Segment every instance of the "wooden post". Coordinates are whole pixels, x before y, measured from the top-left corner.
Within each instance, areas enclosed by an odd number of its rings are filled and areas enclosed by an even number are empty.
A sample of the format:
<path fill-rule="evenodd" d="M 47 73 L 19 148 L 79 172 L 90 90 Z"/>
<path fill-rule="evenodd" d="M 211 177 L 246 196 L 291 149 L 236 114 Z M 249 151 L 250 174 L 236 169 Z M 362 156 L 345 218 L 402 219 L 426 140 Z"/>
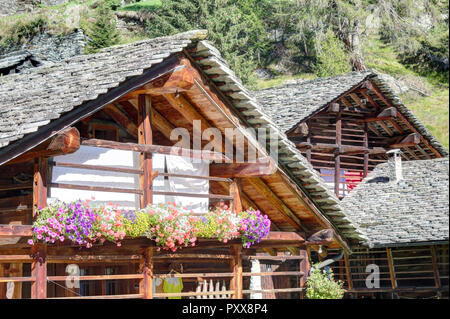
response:
<path fill-rule="evenodd" d="M 368 174 L 369 153 L 368 151 L 367 151 L 364 154 L 364 161 L 363 174 L 363 178 L 365 178 Z M 366 123 L 364 123 L 364 146 L 367 150 L 368 149 L 369 145 L 368 140 L 368 124 Z"/>
<path fill-rule="evenodd" d="M 440 289 L 441 288 L 441 284 L 440 280 L 439 271 L 437 263 L 437 260 L 435 246 L 430 246 L 431 253 L 432 259 L 433 269 L 435 284 L 436 288 Z"/>
<path fill-rule="evenodd" d="M 351 273 L 349 263 L 348 256 L 346 252 L 344 252 L 345 270 L 346 270 L 347 282 L 348 290 L 352 290 L 353 286 L 352 285 Z"/>
<path fill-rule="evenodd" d="M 311 129 L 311 121 L 307 121 L 308 133 L 307 138 L 307 142 L 310 146 L 311 142 L 311 138 L 312 134 Z M 308 162 L 311 162 L 311 149 L 309 146 L 306 152 L 306 155 Z"/>
<path fill-rule="evenodd" d="M 388 259 L 389 271 L 392 289 L 396 289 L 397 287 L 397 283 L 395 274 L 395 270 L 393 262 L 392 254 L 392 250 L 390 248 L 386 247 L 387 259 Z"/>
<path fill-rule="evenodd" d="M 34 168 L 33 193 L 33 217 L 36 217 L 37 210 L 41 208 L 46 206 L 47 202 L 47 190 L 48 166 L 48 162 L 47 158 L 42 157 L 35 159 Z"/>
<path fill-rule="evenodd" d="M 310 268 L 310 264 L 308 250 L 304 248 L 300 248 L 300 254 L 299 254 L 302 258 L 299 265 L 299 270 L 304 273 L 304 275 L 300 277 L 300 288 L 306 289 L 306 284 L 308 279 Z M 304 289 L 300 294 L 300 299 L 305 299 L 306 297 L 306 292 Z"/>
<path fill-rule="evenodd" d="M 230 196 L 233 196 L 232 211 L 236 214 L 237 214 L 243 210 L 242 206 L 241 195 L 241 181 L 239 178 L 235 178 L 231 184 L 230 185 Z"/>
<path fill-rule="evenodd" d="M 337 147 L 335 155 L 335 193 L 338 198 L 340 198 L 339 193 L 340 195 L 340 161 L 341 157 L 340 155 L 340 151 L 342 136 L 342 124 L 341 113 L 338 113 L 337 117 L 336 126 L 336 141 Z"/>
<path fill-rule="evenodd" d="M 234 274 L 233 279 L 233 289 L 235 292 L 234 296 L 233 294 L 233 299 L 242 299 L 243 297 L 243 284 L 242 257 L 242 246 L 238 244 L 239 245 L 233 245 L 231 248 L 231 253 L 234 257 L 231 263 L 232 267 L 232 270 Z"/>
<path fill-rule="evenodd" d="M 140 289 L 140 294 L 143 294 L 143 299 L 153 299 L 153 248 L 145 248 L 142 253 L 141 264 L 141 268 L 143 276 L 143 279 L 141 279 L 139 287 Z"/>
<path fill-rule="evenodd" d="M 138 102 L 138 110 L 139 108 L 138 117 L 139 124 L 138 133 L 138 144 L 152 145 L 151 112 L 151 97 L 147 95 L 139 95 Z M 146 153 L 141 153 L 140 158 L 140 169 L 143 170 L 143 174 L 140 177 L 140 186 L 143 191 L 143 195 L 141 197 L 141 209 L 152 203 L 151 187 L 152 183 L 152 154 Z"/>
<path fill-rule="evenodd" d="M 34 277 L 37 279 L 32 283 L 31 292 L 31 298 L 36 299 L 45 299 L 47 296 L 47 273 L 46 250 L 46 246 L 41 244 L 36 244 L 32 246 L 32 255 L 34 259 L 31 270 L 33 278 Z"/>

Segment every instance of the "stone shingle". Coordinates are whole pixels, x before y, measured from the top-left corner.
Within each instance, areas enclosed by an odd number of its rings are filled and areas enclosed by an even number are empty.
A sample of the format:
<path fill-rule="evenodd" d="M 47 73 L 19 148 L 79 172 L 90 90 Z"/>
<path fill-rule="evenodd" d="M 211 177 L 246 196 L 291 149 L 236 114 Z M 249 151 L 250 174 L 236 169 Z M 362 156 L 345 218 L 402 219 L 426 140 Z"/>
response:
<path fill-rule="evenodd" d="M 389 180 L 388 163 L 378 165 L 353 191 L 342 200 L 341 205 L 346 215 L 358 229 L 362 233 L 367 237 L 369 246 L 378 246 L 407 243 L 434 241 L 449 241 L 449 158 L 442 158 L 430 160 L 410 161 L 402 163 L 403 178 L 399 183 Z"/>

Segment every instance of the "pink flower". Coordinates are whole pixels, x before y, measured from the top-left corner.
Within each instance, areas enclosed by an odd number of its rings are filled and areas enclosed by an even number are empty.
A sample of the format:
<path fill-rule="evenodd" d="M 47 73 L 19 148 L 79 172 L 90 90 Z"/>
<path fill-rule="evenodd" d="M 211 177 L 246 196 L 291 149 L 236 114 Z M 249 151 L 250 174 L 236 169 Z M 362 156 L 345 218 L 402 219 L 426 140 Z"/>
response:
<path fill-rule="evenodd" d="M 32 239 L 29 239 L 28 242 L 29 245 L 33 245 L 34 243 Z"/>

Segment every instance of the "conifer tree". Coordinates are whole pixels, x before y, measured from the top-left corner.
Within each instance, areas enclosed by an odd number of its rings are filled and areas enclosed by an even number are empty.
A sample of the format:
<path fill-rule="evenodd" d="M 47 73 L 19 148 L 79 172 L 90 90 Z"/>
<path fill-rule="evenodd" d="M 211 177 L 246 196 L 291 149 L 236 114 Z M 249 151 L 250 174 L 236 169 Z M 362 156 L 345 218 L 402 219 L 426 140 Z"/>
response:
<path fill-rule="evenodd" d="M 107 47 L 117 44 L 119 40 L 119 33 L 116 28 L 115 17 L 110 7 L 105 2 L 101 2 L 97 8 L 95 16 L 95 21 L 90 28 L 88 32 L 89 39 L 86 49 L 86 53 L 93 53 L 97 52 L 101 49 Z"/>

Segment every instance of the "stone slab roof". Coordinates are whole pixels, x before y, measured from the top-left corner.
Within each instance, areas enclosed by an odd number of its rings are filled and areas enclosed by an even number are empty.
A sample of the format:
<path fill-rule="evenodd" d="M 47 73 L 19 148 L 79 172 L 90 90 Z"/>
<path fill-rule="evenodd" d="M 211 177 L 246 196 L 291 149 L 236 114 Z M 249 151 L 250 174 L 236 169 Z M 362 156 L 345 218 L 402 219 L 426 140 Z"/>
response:
<path fill-rule="evenodd" d="M 101 98 L 103 94 L 119 86 L 128 79 L 135 78 L 173 54 L 189 47 L 198 64 L 202 67 L 212 82 L 221 83 L 218 89 L 224 91 L 224 96 L 250 126 L 270 129 L 277 138 L 279 153 L 279 164 L 306 195 L 311 205 L 315 206 L 322 216 L 328 219 L 336 230 L 346 239 L 359 239 L 363 238 L 359 232 L 344 215 L 340 207 L 340 202 L 307 160 L 273 121 L 254 97 L 244 86 L 229 67 L 216 48 L 207 41 L 201 41 L 206 35 L 205 31 L 195 30 L 173 36 L 151 39 L 105 49 L 96 54 L 79 56 L 45 67 L 41 67 L 30 70 L 25 74 L 16 74 L 0 77 L 0 156 L 6 154 L 9 147 L 28 137 L 38 135 L 40 129 L 65 115 L 84 103 Z"/>
<path fill-rule="evenodd" d="M 5 55 L 0 56 L 0 75 L 5 75 L 11 73 L 12 69 L 14 74 L 18 69 L 25 69 L 30 68 L 41 65 L 43 63 L 39 59 L 35 57 L 32 53 L 27 50 L 22 50 L 18 51 L 15 51 Z"/>
<path fill-rule="evenodd" d="M 80 105 L 88 101 L 97 99 L 100 95 L 115 87 L 117 87 L 128 78 L 139 75 L 172 54 L 181 51 L 193 40 L 206 35 L 198 31 L 185 33 L 174 36 L 142 41 L 131 44 L 107 48 L 96 54 L 76 56 L 59 63 L 30 70 L 27 74 L 16 74 L 0 77 L 0 149 L 30 133 L 35 132 L 41 127 L 60 117 Z"/>
<path fill-rule="evenodd" d="M 399 245 L 407 243 L 449 241 L 449 158 L 443 158 L 430 160 L 410 161 L 402 163 L 403 180 L 398 183 L 389 179 L 389 163 L 379 165 L 348 195 L 340 202 L 346 215 L 358 229 L 362 233 L 367 237 L 369 246 L 373 247 L 380 246 Z"/>
<path fill-rule="evenodd" d="M 280 128 L 285 132 L 289 131 L 295 126 L 312 115 L 320 111 L 330 103 L 342 96 L 348 91 L 367 80 L 371 80 L 401 113 L 430 143 L 434 147 L 444 156 L 449 156 L 448 150 L 439 142 L 401 101 L 392 90 L 380 74 L 374 70 L 360 72 L 352 72 L 342 75 L 325 78 L 320 78 L 312 80 L 295 80 L 281 86 L 260 90 L 254 92 L 259 102 L 267 113 Z"/>

